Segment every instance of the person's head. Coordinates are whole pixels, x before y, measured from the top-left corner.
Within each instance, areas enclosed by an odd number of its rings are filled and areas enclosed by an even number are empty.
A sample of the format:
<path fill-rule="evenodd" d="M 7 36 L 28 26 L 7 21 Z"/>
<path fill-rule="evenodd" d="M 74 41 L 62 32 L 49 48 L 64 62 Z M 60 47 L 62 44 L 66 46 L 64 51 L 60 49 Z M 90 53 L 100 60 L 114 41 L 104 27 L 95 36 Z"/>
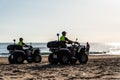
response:
<path fill-rule="evenodd" d="M 66 31 L 63 31 L 62 34 L 64 36 L 66 36 Z"/>
<path fill-rule="evenodd" d="M 88 41 L 86 44 L 89 45 Z"/>
<path fill-rule="evenodd" d="M 19 38 L 19 41 L 23 41 L 23 38 Z"/>

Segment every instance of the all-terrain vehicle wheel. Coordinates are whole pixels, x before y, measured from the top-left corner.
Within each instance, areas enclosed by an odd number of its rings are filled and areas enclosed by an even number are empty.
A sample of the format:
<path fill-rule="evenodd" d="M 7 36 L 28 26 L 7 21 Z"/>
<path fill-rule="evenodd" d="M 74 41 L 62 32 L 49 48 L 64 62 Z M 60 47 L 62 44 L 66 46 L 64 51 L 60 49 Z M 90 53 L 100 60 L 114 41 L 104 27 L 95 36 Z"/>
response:
<path fill-rule="evenodd" d="M 82 64 L 86 64 L 88 60 L 88 55 L 84 53 L 83 53 L 79 55 L 81 56 L 80 57 L 79 62 Z"/>
<path fill-rule="evenodd" d="M 52 53 L 48 56 L 48 60 L 50 64 L 56 64 L 54 65 L 58 64 L 58 62 L 57 55 L 53 53 Z"/>
<path fill-rule="evenodd" d="M 76 64 L 77 60 L 76 58 L 71 58 L 70 60 L 70 64 Z"/>
<path fill-rule="evenodd" d="M 42 58 L 41 57 L 40 55 L 36 54 L 35 54 L 33 58 L 34 62 L 36 63 L 40 63 Z"/>
<path fill-rule="evenodd" d="M 33 62 L 33 58 L 31 57 L 27 57 L 27 61 L 28 63 L 32 63 Z"/>
<path fill-rule="evenodd" d="M 24 54 L 21 52 L 15 52 L 13 56 L 14 56 L 14 59 L 17 64 L 23 64 L 24 60 Z"/>
<path fill-rule="evenodd" d="M 8 61 L 10 64 L 14 64 L 15 62 L 13 58 L 13 55 L 11 55 L 8 57 Z"/>
<path fill-rule="evenodd" d="M 59 53 L 59 60 L 60 64 L 68 64 L 70 60 L 70 52 L 66 50 L 61 50 Z"/>

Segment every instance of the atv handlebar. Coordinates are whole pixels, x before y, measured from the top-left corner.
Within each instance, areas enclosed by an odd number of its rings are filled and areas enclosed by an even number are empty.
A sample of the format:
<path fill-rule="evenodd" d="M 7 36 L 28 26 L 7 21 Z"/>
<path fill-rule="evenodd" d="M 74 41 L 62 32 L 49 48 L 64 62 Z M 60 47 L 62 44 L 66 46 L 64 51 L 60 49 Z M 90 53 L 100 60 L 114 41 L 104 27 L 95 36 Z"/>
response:
<path fill-rule="evenodd" d="M 78 42 L 72 42 L 74 43 L 70 45 L 76 46 L 74 45 L 79 46 L 80 46 L 80 43 Z"/>
<path fill-rule="evenodd" d="M 30 49 L 34 48 L 30 45 L 26 45 L 22 47 L 29 49 Z"/>
<path fill-rule="evenodd" d="M 30 45 L 28 45 L 28 48 L 30 49 L 34 48 Z"/>
<path fill-rule="evenodd" d="M 80 43 L 78 42 L 70 42 L 69 44 L 73 45 L 77 45 L 80 46 Z"/>

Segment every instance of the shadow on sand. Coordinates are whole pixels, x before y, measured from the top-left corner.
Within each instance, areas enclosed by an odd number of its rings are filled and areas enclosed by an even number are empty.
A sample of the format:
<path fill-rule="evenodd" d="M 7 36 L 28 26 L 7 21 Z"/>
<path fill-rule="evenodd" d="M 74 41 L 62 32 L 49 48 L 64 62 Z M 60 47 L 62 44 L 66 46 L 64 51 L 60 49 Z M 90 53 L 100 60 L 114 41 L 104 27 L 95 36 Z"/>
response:
<path fill-rule="evenodd" d="M 66 68 L 72 66 L 70 67 L 74 67 L 78 65 L 82 65 L 80 64 L 72 64 L 74 65 L 70 64 L 64 65 L 59 64 L 55 65 L 47 64 L 43 64 L 45 65 L 40 65 L 30 66 L 25 69 L 37 70 L 41 70 L 39 71 L 43 70 L 55 68 Z"/>

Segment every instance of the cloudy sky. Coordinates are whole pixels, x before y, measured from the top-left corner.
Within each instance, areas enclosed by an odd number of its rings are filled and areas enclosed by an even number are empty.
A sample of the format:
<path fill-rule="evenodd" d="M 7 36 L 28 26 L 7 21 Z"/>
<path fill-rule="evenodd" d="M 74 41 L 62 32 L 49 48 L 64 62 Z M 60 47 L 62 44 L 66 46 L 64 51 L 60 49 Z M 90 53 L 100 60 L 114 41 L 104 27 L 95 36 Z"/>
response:
<path fill-rule="evenodd" d="M 120 42 L 120 35 L 119 37 L 120 31 L 120 0 L 0 0 L 0 42 L 12 42 L 13 39 L 19 39 L 19 37 L 23 37 L 26 42 L 46 42 L 52 40 L 57 40 L 56 33 L 60 33 L 60 35 L 62 31 L 67 31 L 67 37 L 73 40 L 75 40 L 75 38 L 78 38 L 80 42 L 87 42 L 85 41 L 94 42 Z"/>

